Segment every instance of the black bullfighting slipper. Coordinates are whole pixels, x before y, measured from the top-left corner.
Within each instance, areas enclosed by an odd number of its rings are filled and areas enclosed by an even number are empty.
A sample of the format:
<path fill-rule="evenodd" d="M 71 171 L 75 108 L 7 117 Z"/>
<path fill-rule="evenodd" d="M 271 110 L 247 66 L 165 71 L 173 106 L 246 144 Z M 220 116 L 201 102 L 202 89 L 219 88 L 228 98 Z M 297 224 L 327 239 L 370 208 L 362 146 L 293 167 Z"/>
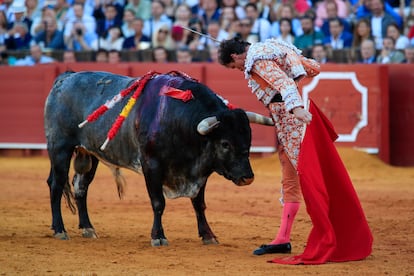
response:
<path fill-rule="evenodd" d="M 281 253 L 285 254 L 287 253 L 291 253 L 291 244 L 289 243 L 285 243 L 281 244 L 267 244 L 269 245 L 264 244 L 259 247 L 253 251 L 254 256 L 255 255 L 259 255 L 277 253 Z"/>

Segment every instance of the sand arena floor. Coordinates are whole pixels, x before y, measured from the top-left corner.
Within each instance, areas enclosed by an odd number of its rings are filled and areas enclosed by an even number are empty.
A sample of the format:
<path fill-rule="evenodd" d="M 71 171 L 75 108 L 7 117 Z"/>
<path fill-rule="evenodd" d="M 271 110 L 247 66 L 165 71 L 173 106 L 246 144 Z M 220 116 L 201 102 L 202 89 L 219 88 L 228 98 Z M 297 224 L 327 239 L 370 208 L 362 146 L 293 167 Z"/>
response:
<path fill-rule="evenodd" d="M 82 239 L 79 229 L 77 215 L 73 215 L 63 205 L 63 216 L 71 241 L 54 240 L 50 229 L 51 217 L 48 188 L 46 183 L 49 167 L 48 157 L 0 157 L 1 192 L 0 197 L 0 275 L 414 275 L 414 168 L 391 167 L 381 162 L 376 156 L 346 148 L 339 148 L 339 152 L 347 168 L 360 199 L 374 236 L 373 254 L 363 261 L 342 263 L 331 263 L 315 266 L 293 266 L 273 264 L 265 262 L 278 255 L 253 256 L 252 251 L 256 246 L 270 241 L 276 233 L 280 219 L 281 207 L 278 202 L 280 173 L 277 155 L 251 159 L 256 178 L 252 186 L 238 187 L 215 173 L 208 181 L 206 193 L 207 215 L 210 225 L 220 241 L 219 245 L 203 246 L 198 237 L 195 217 L 190 200 L 183 198 L 168 201 L 163 218 L 164 228 L 170 243 L 169 247 L 155 248 L 150 247 L 150 231 L 152 224 L 152 212 L 143 177 L 128 171 L 124 171 L 128 183 L 126 198 L 119 201 L 110 170 L 101 164 L 89 192 L 89 213 L 100 239 Z M 311 227 L 311 223 L 303 204 L 292 230 L 293 255 L 302 252 Z"/>

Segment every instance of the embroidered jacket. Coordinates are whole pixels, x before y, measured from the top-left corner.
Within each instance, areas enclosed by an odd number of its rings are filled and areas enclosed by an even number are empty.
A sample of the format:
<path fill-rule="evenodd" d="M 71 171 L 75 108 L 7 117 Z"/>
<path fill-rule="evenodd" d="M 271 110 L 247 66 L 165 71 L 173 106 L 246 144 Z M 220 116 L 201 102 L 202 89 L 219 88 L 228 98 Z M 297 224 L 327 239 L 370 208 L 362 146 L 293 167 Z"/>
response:
<path fill-rule="evenodd" d="M 293 108 L 303 106 L 302 100 L 297 88 L 297 82 L 305 76 L 312 77 L 319 73 L 319 65 L 316 61 L 303 57 L 300 50 L 293 45 L 285 42 L 274 39 L 269 39 L 264 42 L 255 43 L 250 46 L 247 52 L 245 67 L 245 77 L 248 81 L 249 86 L 252 89 L 252 93 L 256 94 L 257 98 L 267 106 L 278 92 L 280 93 L 285 104 L 287 111 L 291 111 Z"/>

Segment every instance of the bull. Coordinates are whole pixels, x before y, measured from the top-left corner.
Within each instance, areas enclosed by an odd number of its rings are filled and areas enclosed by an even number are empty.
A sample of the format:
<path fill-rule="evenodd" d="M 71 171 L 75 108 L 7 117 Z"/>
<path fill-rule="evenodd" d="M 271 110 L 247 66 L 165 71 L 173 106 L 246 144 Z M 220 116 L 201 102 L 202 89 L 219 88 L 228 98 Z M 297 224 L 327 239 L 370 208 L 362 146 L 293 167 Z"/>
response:
<path fill-rule="evenodd" d="M 153 223 L 151 233 L 151 246 L 169 245 L 163 230 L 162 217 L 165 206 L 165 198 L 190 197 L 196 215 L 199 235 L 205 244 L 218 243 L 217 239 L 210 227 L 205 215 L 205 191 L 207 179 L 214 171 L 240 186 L 251 184 L 254 176 L 249 160 L 249 152 L 251 144 L 251 131 L 249 122 L 273 125 L 271 119 L 254 113 L 246 112 L 240 109 L 230 109 L 221 98 L 206 86 L 182 73 L 153 74 L 142 89 L 139 96 L 113 138 L 103 148 L 102 143 L 107 137 L 112 124 L 128 103 L 128 97 L 120 98 L 98 118 L 80 128 L 79 123 L 83 121 L 103 103 L 108 101 L 140 79 L 103 72 L 66 72 L 57 77 L 46 100 L 44 118 L 47 147 L 51 167 L 48 179 L 54 236 L 59 239 L 70 239 L 65 229 L 61 211 L 61 200 L 63 195 L 74 211 L 75 206 L 71 201 L 71 192 L 68 173 L 73 158 L 75 172 L 73 177 L 74 197 L 79 218 L 79 226 L 84 237 L 98 237 L 87 212 L 87 198 L 88 188 L 94 177 L 99 161 L 110 167 L 115 177 L 119 194 L 122 195 L 125 180 L 120 173 L 121 167 L 143 174 L 153 210 Z M 160 92 L 170 89 L 177 91 L 190 92 L 190 98 L 186 101 Z"/>

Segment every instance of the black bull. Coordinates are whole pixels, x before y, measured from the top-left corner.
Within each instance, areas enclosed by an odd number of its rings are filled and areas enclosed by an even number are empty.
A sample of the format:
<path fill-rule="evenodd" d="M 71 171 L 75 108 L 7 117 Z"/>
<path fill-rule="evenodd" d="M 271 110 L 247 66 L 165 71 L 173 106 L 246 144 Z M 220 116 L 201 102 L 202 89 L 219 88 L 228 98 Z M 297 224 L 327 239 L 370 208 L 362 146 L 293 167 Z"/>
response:
<path fill-rule="evenodd" d="M 162 215 L 165 208 L 165 198 L 187 197 L 191 199 L 197 217 L 199 235 L 205 243 L 217 243 L 216 237 L 210 228 L 205 215 L 205 201 L 204 196 L 207 179 L 214 171 L 240 186 L 250 184 L 254 178 L 249 159 L 249 149 L 251 145 L 251 130 L 248 121 L 271 125 L 271 119 L 237 109 L 230 110 L 218 96 L 207 87 L 190 78 L 177 73 L 159 74 L 153 77 L 146 85 L 114 138 L 109 142 L 104 150 L 100 149 L 107 136 L 108 131 L 127 103 L 129 97 L 124 98 L 96 120 L 80 128 L 79 123 L 100 106 L 133 83 L 137 79 L 103 72 L 67 72 L 57 77 L 45 104 L 45 130 L 51 167 L 48 181 L 52 213 L 52 226 L 55 238 L 68 239 L 61 212 L 61 199 L 64 194 L 71 206 L 69 179 L 68 175 L 72 157 L 75 156 L 74 161 L 75 174 L 73 178 L 74 193 L 79 217 L 79 226 L 85 237 L 96 237 L 95 231 L 90 221 L 87 209 L 87 195 L 88 187 L 94 177 L 99 161 L 101 161 L 112 169 L 121 196 L 124 179 L 120 173 L 120 168 L 126 168 L 143 174 L 153 210 L 154 217 L 151 235 L 153 247 L 168 244 L 162 225 Z M 193 96 L 191 100 L 186 102 L 160 93 L 166 87 L 174 87 L 181 91 L 190 90 Z"/>

